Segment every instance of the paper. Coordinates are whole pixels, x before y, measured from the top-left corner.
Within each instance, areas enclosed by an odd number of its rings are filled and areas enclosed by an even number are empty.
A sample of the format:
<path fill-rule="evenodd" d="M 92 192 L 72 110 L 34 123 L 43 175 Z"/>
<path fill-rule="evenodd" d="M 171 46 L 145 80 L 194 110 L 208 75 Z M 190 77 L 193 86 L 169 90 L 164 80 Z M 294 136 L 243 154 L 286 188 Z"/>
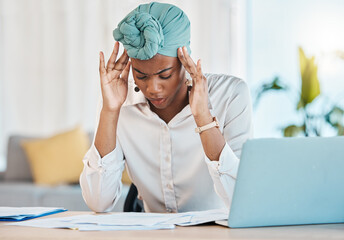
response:
<path fill-rule="evenodd" d="M 39 207 L 0 207 L 0 221 L 21 221 L 39 217 L 48 215 L 60 212 L 67 211 L 66 209 L 62 208 Z"/>
<path fill-rule="evenodd" d="M 190 212 L 192 217 L 190 221 L 188 222 L 180 223 L 176 225 L 183 226 L 187 226 L 196 225 L 204 223 L 222 220 L 226 220 L 228 219 L 229 211 L 228 209 L 214 209 L 216 210 L 211 210 L 194 212 Z"/>
<path fill-rule="evenodd" d="M 165 229 L 173 229 L 176 225 L 183 226 L 197 225 L 198 224 L 220 220 L 224 220 L 228 218 L 228 209 L 216 209 L 214 210 L 179 213 L 137 213 L 133 212 L 129 213 L 101 214 L 91 214 L 71 216 L 70 217 L 52 218 L 33 220 L 25 222 L 6 224 L 9 225 L 26 226 L 48 228 L 62 228 L 77 229 L 81 231 L 99 231 L 122 230 L 142 230 Z"/>
<path fill-rule="evenodd" d="M 105 214 L 107 215 L 102 214 L 92 215 L 81 215 L 68 218 L 64 218 L 64 221 L 68 221 L 72 223 L 83 224 L 97 224 L 107 226 L 105 225 L 115 226 L 113 225 L 120 226 L 128 226 L 132 225 L 151 226 L 158 224 L 177 224 L 181 223 L 190 222 L 192 218 L 191 214 L 187 213 L 177 214 L 172 214 L 150 213 L 139 213 L 132 212 L 128 213 Z"/>
<path fill-rule="evenodd" d="M 170 229 L 174 229 L 175 227 L 175 225 L 171 224 L 157 224 L 159 225 L 147 226 L 104 226 L 100 225 L 88 226 L 81 226 L 77 229 L 80 231 L 118 231 L 122 230 L 126 231 L 131 230 L 157 230 Z"/>

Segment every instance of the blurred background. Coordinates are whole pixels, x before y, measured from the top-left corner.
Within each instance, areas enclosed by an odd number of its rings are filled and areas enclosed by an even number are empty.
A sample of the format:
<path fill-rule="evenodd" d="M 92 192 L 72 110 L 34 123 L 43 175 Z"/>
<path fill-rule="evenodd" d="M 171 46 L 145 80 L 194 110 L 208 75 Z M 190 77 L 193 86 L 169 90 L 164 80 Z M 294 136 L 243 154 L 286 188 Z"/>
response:
<path fill-rule="evenodd" d="M 224 73 L 237 76 L 247 81 L 250 87 L 254 109 L 254 119 L 255 137 L 312 136 L 332 136 L 340 134 L 343 124 L 344 90 L 344 0 L 291 0 L 287 1 L 271 0 L 171 0 L 162 2 L 168 2 L 179 6 L 188 16 L 191 22 L 191 47 L 194 60 L 202 58 L 204 72 Z M 87 131 L 93 131 L 95 127 L 96 104 L 100 95 L 98 68 L 99 51 L 104 51 L 106 59 L 110 55 L 114 42 L 112 32 L 122 18 L 139 4 L 151 1 L 126 0 L 0 0 L 0 172 L 5 170 L 8 137 L 14 134 L 42 136 L 49 136 L 79 125 Z"/>

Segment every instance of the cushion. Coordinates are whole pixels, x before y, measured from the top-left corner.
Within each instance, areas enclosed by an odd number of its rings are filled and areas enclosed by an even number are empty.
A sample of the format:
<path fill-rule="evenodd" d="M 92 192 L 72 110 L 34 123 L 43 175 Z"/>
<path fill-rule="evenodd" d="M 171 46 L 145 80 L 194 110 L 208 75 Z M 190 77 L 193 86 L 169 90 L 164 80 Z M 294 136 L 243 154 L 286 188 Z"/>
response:
<path fill-rule="evenodd" d="M 26 155 L 20 143 L 24 140 L 32 140 L 36 138 L 32 137 L 26 136 L 20 135 L 13 135 L 8 138 L 7 158 L 7 167 L 4 176 L 4 180 L 7 181 L 33 181 L 29 163 L 27 159 Z"/>
<path fill-rule="evenodd" d="M 82 130 L 80 126 L 76 127 L 76 128 L 66 132 L 60 133 L 52 137 L 38 140 L 24 141 L 21 143 L 28 158 L 33 177 L 34 183 L 41 184 L 54 185 L 68 183 L 77 183 L 83 168 L 83 164 L 82 160 L 90 145 L 87 133 Z"/>

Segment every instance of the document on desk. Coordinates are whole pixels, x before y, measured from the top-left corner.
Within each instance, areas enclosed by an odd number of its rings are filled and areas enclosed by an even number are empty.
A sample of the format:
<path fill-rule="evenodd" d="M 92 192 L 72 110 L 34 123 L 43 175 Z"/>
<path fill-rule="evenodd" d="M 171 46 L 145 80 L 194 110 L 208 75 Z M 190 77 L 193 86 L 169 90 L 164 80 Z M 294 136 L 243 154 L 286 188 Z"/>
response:
<path fill-rule="evenodd" d="M 62 212 L 67 210 L 63 208 L 42 207 L 0 207 L 0 221 L 21 221 L 30 219 L 44 216 L 56 213 Z"/>
<path fill-rule="evenodd" d="M 208 222 L 212 222 L 218 220 L 223 220 L 228 218 L 228 209 L 214 209 L 216 210 L 198 211 L 179 213 L 133 213 L 135 212 L 127 213 L 92 214 L 91 214 L 57 218 L 51 218 L 34 220 L 18 223 L 11 223 L 7 225 L 11 225 L 36 227 L 51 228 L 62 228 L 77 229 L 81 231 L 99 231 L 122 230 L 142 230 L 165 229 L 173 229 L 176 225 L 185 226 L 195 225 Z"/>

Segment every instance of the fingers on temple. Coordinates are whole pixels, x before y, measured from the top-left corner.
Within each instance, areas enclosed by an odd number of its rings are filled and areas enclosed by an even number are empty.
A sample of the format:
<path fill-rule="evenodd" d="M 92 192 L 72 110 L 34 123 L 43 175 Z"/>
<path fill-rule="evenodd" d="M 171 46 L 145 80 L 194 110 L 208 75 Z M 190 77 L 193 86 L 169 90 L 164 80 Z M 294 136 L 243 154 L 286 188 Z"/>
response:
<path fill-rule="evenodd" d="M 195 71 L 196 69 L 196 65 L 188 53 L 187 49 L 185 46 L 181 49 L 183 49 L 183 54 L 185 57 L 187 64 L 190 69 L 190 70 Z"/>
<path fill-rule="evenodd" d="M 178 47 L 177 54 L 179 59 L 184 66 L 185 64 L 185 58 L 182 51 L 182 50 L 181 46 L 179 49 Z"/>
<path fill-rule="evenodd" d="M 107 71 L 113 70 L 113 69 L 115 65 L 116 59 L 118 54 L 119 48 L 119 44 L 116 40 L 113 51 L 108 61 L 106 69 L 107 69 Z"/>
<path fill-rule="evenodd" d="M 127 52 L 125 48 L 124 50 L 120 58 L 119 58 L 115 64 L 114 69 L 118 71 L 124 71 L 122 70 L 126 67 L 129 60 L 129 55 L 128 57 Z"/>
<path fill-rule="evenodd" d="M 186 47 L 182 47 L 178 52 L 178 55 L 181 62 L 185 68 L 189 73 L 192 78 L 196 75 L 197 72 L 196 65 L 192 59 L 189 55 Z"/>
<path fill-rule="evenodd" d="M 128 80 L 129 71 L 130 71 L 131 62 L 129 61 L 128 61 L 125 68 L 124 69 L 122 74 L 122 78 L 126 81 Z"/>
<path fill-rule="evenodd" d="M 188 65 L 187 60 L 184 53 L 183 52 L 182 48 L 180 48 L 179 52 L 178 50 L 179 58 L 181 62 L 188 72 L 190 71 L 189 67 L 189 63 Z"/>

